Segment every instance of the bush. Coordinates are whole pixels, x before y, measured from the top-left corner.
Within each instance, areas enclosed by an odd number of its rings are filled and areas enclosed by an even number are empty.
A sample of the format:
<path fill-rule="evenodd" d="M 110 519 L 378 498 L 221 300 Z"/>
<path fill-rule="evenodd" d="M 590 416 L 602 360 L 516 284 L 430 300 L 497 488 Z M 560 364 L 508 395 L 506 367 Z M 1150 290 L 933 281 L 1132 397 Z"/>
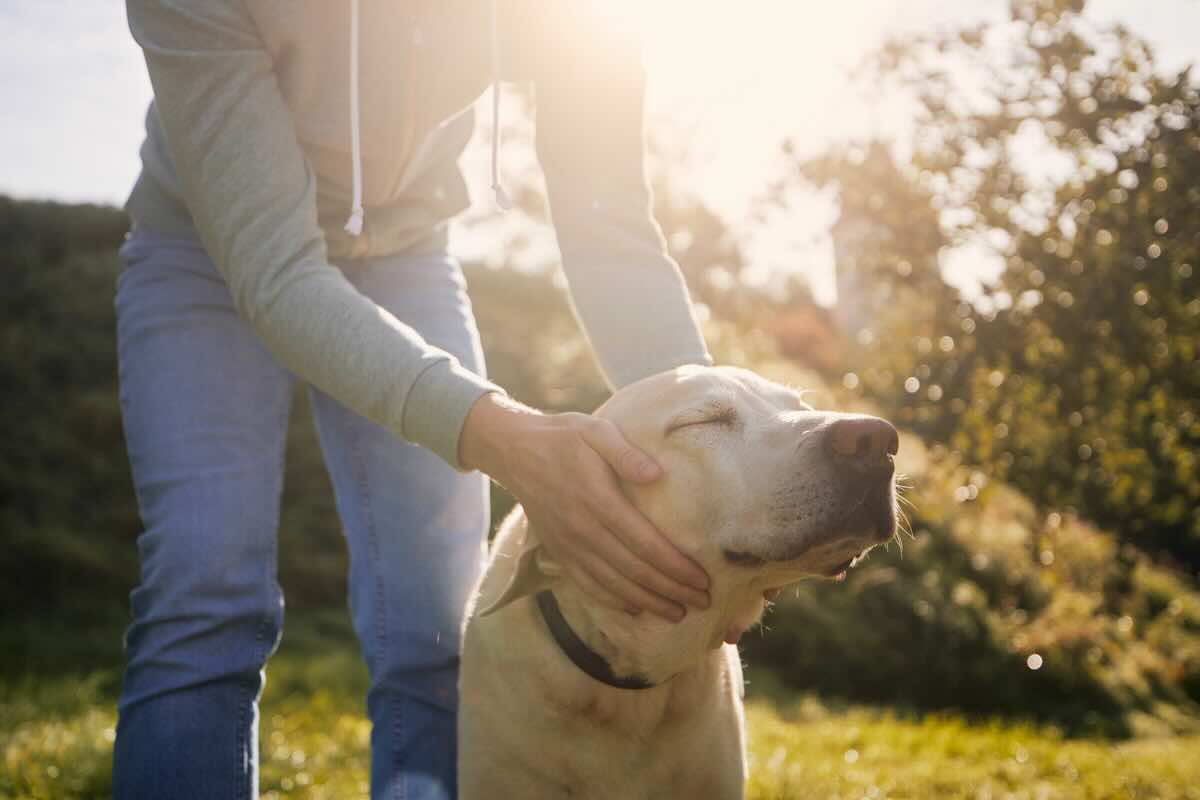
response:
<path fill-rule="evenodd" d="M 910 474 L 913 539 L 874 556 L 840 585 L 810 581 L 782 600 L 768 619 L 769 633 L 744 638 L 752 682 L 767 671 L 788 684 L 856 700 L 1035 717 L 1060 723 L 1070 731 L 1143 732 L 1191 728 L 1200 696 L 1200 600 L 1193 582 L 1154 565 L 1137 551 L 1068 514 L 1043 514 L 1017 492 L 961 464 L 945 446 L 927 450 L 918 437 L 905 433 L 900 468 Z M 0 251 L 7 254 L 10 291 L 3 295 L 1 382 L 6 411 L 0 417 L 5 446 L 0 452 L 0 608 L 0 667 L 7 672 L 55 670 L 65 654 L 117 664 L 119 637 L 110 618 L 121 617 L 136 575 L 135 538 L 140 528 L 128 476 L 116 396 L 111 296 L 118 265 L 113 253 L 126 221 L 116 210 L 0 203 Z M 593 408 L 606 393 L 561 291 L 550 274 L 524 274 L 469 264 L 467 271 L 493 377 L 526 402 L 552 410 Z M 346 555 L 313 427 L 300 403 L 289 431 L 287 476 L 281 525 L 280 574 L 291 611 L 343 606 Z M 706 322 L 705 335 L 718 362 L 748 366 L 771 378 L 812 390 L 809 398 L 817 407 L 866 408 L 854 394 L 832 389 L 779 354 L 773 337 L 725 318 Z M 512 500 L 495 493 L 496 520 Z M 1029 669 L 1034 654 L 1042 658 L 1040 669 Z"/>

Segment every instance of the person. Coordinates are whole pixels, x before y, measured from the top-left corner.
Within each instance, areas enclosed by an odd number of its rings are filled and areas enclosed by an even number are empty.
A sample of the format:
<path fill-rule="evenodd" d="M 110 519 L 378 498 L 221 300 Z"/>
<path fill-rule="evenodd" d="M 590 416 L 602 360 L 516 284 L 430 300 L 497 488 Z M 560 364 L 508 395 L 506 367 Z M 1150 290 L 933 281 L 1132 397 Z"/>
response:
<path fill-rule="evenodd" d="M 472 133 L 474 102 L 493 84 L 493 136 L 499 131 L 499 80 L 528 82 L 535 91 L 537 148 L 573 305 L 609 382 L 614 388 L 685 363 L 711 363 L 679 272 L 653 219 L 644 166 L 644 75 L 637 43 L 594 3 L 571 0 L 282 2 L 127 0 L 127 15 L 153 85 L 139 176 L 126 204 L 132 220 L 116 294 L 120 395 L 131 469 L 144 528 L 138 539 L 141 578 L 133 593 L 112 771 L 117 798 L 257 797 L 257 707 L 265 664 L 282 635 L 283 597 L 276 579 L 276 540 L 289 402 L 295 382 L 305 382 L 348 545 L 350 613 L 370 675 L 372 797 L 441 798 L 454 796 L 457 654 L 464 606 L 486 550 L 488 478 L 512 490 L 569 576 L 598 603 L 675 619 L 707 602 L 707 576 L 633 508 L 618 483 L 662 480 L 662 468 L 607 423 L 581 414 L 544 414 L 516 403 L 487 378 L 459 263 L 447 253 L 447 221 L 469 204 L 458 159 Z M 493 189 L 506 204 L 493 142 Z"/>

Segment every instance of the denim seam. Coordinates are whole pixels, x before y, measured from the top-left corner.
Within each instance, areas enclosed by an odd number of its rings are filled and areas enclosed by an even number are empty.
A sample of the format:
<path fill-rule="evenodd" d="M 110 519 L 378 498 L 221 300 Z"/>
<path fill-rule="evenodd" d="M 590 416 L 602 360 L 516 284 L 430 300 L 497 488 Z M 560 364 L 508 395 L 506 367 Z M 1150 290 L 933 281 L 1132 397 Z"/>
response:
<path fill-rule="evenodd" d="M 272 537 L 272 553 L 268 561 L 266 580 L 264 586 L 267 596 L 264 613 L 255 631 L 254 660 L 261 670 L 265 669 L 268 648 L 265 644 L 266 633 L 271 623 L 274 611 L 272 604 L 277 598 L 274 588 L 277 581 L 277 558 L 279 515 L 279 505 L 277 501 L 274 507 L 272 529 L 276 532 Z M 247 728 L 249 723 L 248 712 L 254 700 L 255 691 L 249 684 L 244 688 L 242 701 L 239 706 L 238 747 L 239 755 L 244 761 L 248 758 L 250 767 L 239 787 L 238 800 L 249 800 L 253 769 L 257 761 L 257 753 L 246 754 L 249 738 Z M 282 476 L 286 460 L 286 432 L 289 409 L 287 405 L 279 421 L 280 434 L 284 443 L 279 452 L 277 474 Z"/>
<path fill-rule="evenodd" d="M 254 700 L 251 686 L 243 683 L 238 711 L 237 746 L 237 756 L 240 763 L 234 764 L 238 773 L 244 772 L 243 779 L 238 782 L 237 793 L 237 800 L 249 800 L 250 789 L 256 754 L 247 754 L 247 747 L 251 738 L 248 734 L 249 710 Z M 254 649 L 255 653 L 254 663 L 260 663 L 263 650 L 261 646 L 265 624 L 265 617 L 256 628 Z"/>
<path fill-rule="evenodd" d="M 362 449 L 361 442 L 352 422 L 347 425 L 347 436 L 354 461 L 354 476 L 358 487 L 364 522 L 367 534 L 370 563 L 369 568 L 374 590 L 374 638 L 375 650 L 371 654 L 372 670 L 377 671 L 382 663 L 381 653 L 387 642 L 386 627 L 386 609 L 384 601 L 384 589 L 382 575 L 379 571 L 379 546 L 377 532 L 370 501 L 370 493 L 366 462 Z"/>
<path fill-rule="evenodd" d="M 393 706 L 393 742 L 405 741 L 404 735 L 404 705 L 400 693 L 394 693 L 389 700 Z M 394 790 L 393 795 L 396 800 L 403 800 L 407 795 L 407 771 L 396 769 L 397 779 L 393 781 Z"/>
<path fill-rule="evenodd" d="M 248 702 L 248 697 L 243 697 L 238 707 L 236 745 L 234 774 L 241 774 L 244 770 L 245 751 L 247 738 L 245 729 L 248 722 L 247 718 L 246 709 Z M 237 783 L 237 800 L 245 800 L 249 793 L 249 774 L 247 772 Z"/>
<path fill-rule="evenodd" d="M 359 498 L 362 505 L 363 521 L 367 534 L 370 563 L 369 568 L 374 590 L 373 626 L 374 630 L 374 648 L 370 655 L 372 671 L 378 681 L 384 678 L 379 674 L 385 663 L 384 653 L 387 646 L 386 608 L 385 591 L 380 565 L 378 534 L 370 501 L 370 491 L 366 460 L 363 453 L 361 440 L 353 423 L 349 420 L 346 424 L 347 438 L 353 455 L 355 478 L 359 491 Z M 405 793 L 402 779 L 393 783 L 395 790 L 393 795 L 396 800 L 403 800 Z M 401 741 L 399 726 L 397 722 L 393 727 L 394 741 Z M 395 752 L 386 754 L 387 758 L 396 759 Z M 393 712 L 400 711 L 397 705 Z"/>

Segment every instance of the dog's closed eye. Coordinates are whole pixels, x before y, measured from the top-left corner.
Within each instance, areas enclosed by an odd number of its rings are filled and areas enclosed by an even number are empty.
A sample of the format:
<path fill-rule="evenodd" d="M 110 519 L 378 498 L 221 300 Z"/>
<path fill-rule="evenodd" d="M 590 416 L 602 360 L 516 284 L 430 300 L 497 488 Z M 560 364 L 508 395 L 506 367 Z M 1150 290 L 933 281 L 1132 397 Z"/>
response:
<path fill-rule="evenodd" d="M 719 425 L 732 428 L 738 424 L 738 416 L 735 408 L 728 406 L 714 406 L 688 411 L 672 420 L 668 425 L 665 434 L 670 435 L 681 430 L 698 426 L 713 425 Z"/>

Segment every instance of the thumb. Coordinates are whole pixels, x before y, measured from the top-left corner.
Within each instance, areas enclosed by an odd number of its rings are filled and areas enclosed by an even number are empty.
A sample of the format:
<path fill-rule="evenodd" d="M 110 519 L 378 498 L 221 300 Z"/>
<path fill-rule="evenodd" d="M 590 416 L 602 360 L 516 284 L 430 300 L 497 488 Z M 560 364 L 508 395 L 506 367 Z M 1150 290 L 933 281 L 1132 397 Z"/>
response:
<path fill-rule="evenodd" d="M 597 420 L 584 430 L 584 440 L 606 461 L 622 480 L 637 483 L 647 483 L 655 480 L 662 475 L 662 468 L 654 459 L 629 443 L 617 427 L 609 420 Z"/>

